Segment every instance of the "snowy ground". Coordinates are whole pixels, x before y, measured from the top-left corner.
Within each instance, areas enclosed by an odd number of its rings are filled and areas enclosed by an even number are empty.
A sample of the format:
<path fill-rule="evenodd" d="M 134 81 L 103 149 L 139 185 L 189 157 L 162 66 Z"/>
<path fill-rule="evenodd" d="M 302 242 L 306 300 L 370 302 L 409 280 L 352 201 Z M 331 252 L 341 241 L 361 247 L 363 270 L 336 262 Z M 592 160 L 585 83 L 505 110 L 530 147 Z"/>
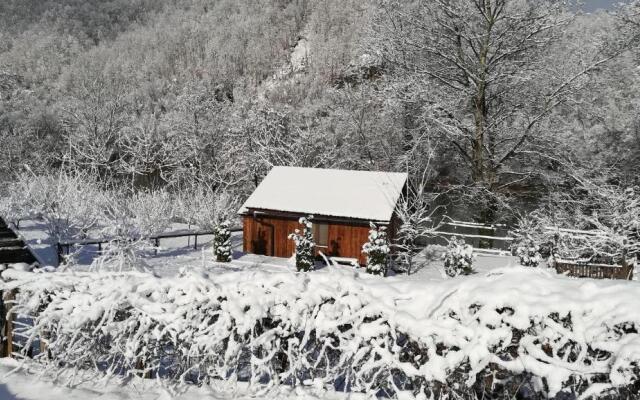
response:
<path fill-rule="evenodd" d="M 153 271 L 160 275 L 169 276 L 176 274 L 179 270 L 185 267 L 213 267 L 211 244 L 213 237 L 209 235 L 198 237 L 198 248 L 194 249 L 194 237 L 165 238 L 160 240 L 160 247 L 157 253 L 149 252 L 145 259 Z M 57 259 L 55 241 L 48 236 L 44 223 L 36 220 L 27 220 L 21 222 L 18 233 L 24 240 L 43 264 L 57 266 Z M 81 270 L 87 268 L 98 254 L 98 245 L 86 245 L 71 249 L 74 256 L 74 266 Z M 232 236 L 232 246 L 235 253 L 242 249 L 242 238 L 241 233 L 235 232 Z M 190 227 L 185 224 L 174 223 L 168 232 L 173 232 L 191 230 L 197 230 L 197 227 Z"/>
<path fill-rule="evenodd" d="M 598 373 L 606 373 L 613 384 L 627 383 L 617 371 L 629 369 L 640 356 L 640 343 L 635 334 L 619 340 L 603 328 L 629 323 L 640 324 L 640 315 L 632 299 L 637 298 L 640 288 L 636 282 L 566 278 L 544 268 L 521 268 L 514 257 L 477 254 L 472 277 L 445 278 L 440 258 L 435 255 L 416 274 L 381 278 L 354 271 L 352 267 L 327 267 L 317 264 L 319 271 L 302 275 L 296 273 L 292 260 L 241 253 L 241 234 L 233 235 L 234 261 L 226 264 L 213 262 L 210 237 L 199 238 L 199 248 L 194 251 L 192 239 L 180 238 L 163 240 L 157 255 L 150 253 L 145 260 L 156 275 L 142 274 L 122 277 L 99 274 L 47 274 L 42 284 L 64 287 L 70 284 L 77 296 L 94 299 L 97 304 L 136 304 L 145 309 L 145 317 L 152 317 L 180 333 L 193 322 L 184 311 L 168 318 L 167 311 L 176 304 L 188 305 L 193 303 L 191 289 L 203 290 L 196 298 L 205 303 L 223 299 L 241 313 L 219 321 L 265 317 L 243 312 L 239 305 L 252 304 L 251 310 L 273 316 L 282 311 L 276 304 L 289 304 L 292 308 L 286 317 L 287 325 L 295 327 L 301 312 L 306 316 L 300 320 L 310 321 L 322 330 L 332 312 L 336 321 L 349 317 L 348 325 L 358 332 L 377 332 L 377 321 L 359 317 L 384 315 L 391 327 L 427 344 L 433 337 L 457 349 L 444 356 L 425 361 L 419 374 L 436 377 L 444 365 L 459 366 L 460 360 L 473 359 L 478 372 L 493 359 L 496 343 L 510 343 L 507 337 L 514 326 L 528 334 L 526 328 L 533 323 L 540 325 L 536 333 L 522 340 L 521 347 L 533 356 L 503 364 L 504 368 L 515 371 L 528 367 L 545 377 L 555 393 L 575 372 L 584 370 L 585 377 L 592 373 L 594 360 L 579 360 L 570 365 L 560 359 L 561 349 L 550 358 L 531 343 L 560 343 L 568 338 L 586 347 L 602 345 L 608 351 L 614 350 L 611 361 L 601 360 Z M 193 388 L 176 396 L 153 380 L 134 380 L 126 385 L 107 384 L 96 388 L 89 384 L 71 389 L 40 380 L 24 371 L 6 375 L 15 365 L 11 360 L 0 360 L 0 399 L 81 399 L 90 398 L 113 399 L 236 399 L 255 398 L 246 393 L 214 393 L 212 388 Z M 24 221 L 19 232 L 43 262 L 55 261 L 55 247 L 38 221 Z M 355 399 L 363 396 L 291 391 L 287 386 L 264 399 Z M 81 250 L 74 269 L 86 270 L 96 249 L 88 247 Z M 575 315 L 573 332 L 557 326 L 554 315 Z M 71 314 L 85 317 L 93 314 L 84 308 L 85 302 L 71 299 L 68 306 L 79 310 Z M 148 303 L 148 287 L 161 293 L 153 303 Z M 206 340 L 227 340 L 208 331 L 205 335 Z M 477 316 L 468 310 L 482 304 L 484 310 Z M 21 272 L 4 271 L 14 279 L 22 279 Z M 512 315 L 495 314 L 507 308 L 514 310 Z M 336 303 L 323 303 L 323 296 L 335 299 Z M 187 293 L 189 298 L 166 298 Z M 72 280 L 80 280 L 84 284 L 72 285 Z M 452 310 L 460 319 L 450 318 Z M 177 224 L 173 230 L 186 228 Z M 85 286 L 86 293 L 76 293 Z M 212 291 L 221 295 L 212 297 Z"/>
<path fill-rule="evenodd" d="M 55 243 L 50 239 L 46 231 L 45 225 L 43 222 L 35 220 L 25 220 L 20 223 L 19 229 L 17 232 L 30 248 L 38 260 L 46 265 L 57 266 L 57 259 L 55 247 Z"/>

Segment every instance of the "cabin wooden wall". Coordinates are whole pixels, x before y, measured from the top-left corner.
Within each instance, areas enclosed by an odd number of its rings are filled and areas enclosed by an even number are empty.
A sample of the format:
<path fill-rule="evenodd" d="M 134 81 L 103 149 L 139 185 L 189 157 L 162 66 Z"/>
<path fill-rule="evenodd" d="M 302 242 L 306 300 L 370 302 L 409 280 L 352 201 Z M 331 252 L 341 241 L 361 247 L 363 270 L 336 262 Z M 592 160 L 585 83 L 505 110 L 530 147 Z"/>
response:
<path fill-rule="evenodd" d="M 243 251 L 248 253 L 261 254 L 278 257 L 291 257 L 294 251 L 294 246 L 293 241 L 288 239 L 288 235 L 296 229 L 301 229 L 297 219 L 243 216 Z"/>
<path fill-rule="evenodd" d="M 294 252 L 294 244 L 292 240 L 288 239 L 288 235 L 296 229 L 302 229 L 297 217 L 285 217 L 263 216 L 258 217 L 250 216 L 243 216 L 243 251 L 248 253 L 261 254 L 278 257 L 291 257 Z M 317 248 L 316 251 L 322 251 L 324 255 L 342 257 L 357 258 L 360 264 L 366 264 L 366 256 L 361 252 L 362 246 L 368 239 L 369 225 L 362 223 L 341 223 L 328 221 L 328 241 L 329 245 L 325 248 Z"/>

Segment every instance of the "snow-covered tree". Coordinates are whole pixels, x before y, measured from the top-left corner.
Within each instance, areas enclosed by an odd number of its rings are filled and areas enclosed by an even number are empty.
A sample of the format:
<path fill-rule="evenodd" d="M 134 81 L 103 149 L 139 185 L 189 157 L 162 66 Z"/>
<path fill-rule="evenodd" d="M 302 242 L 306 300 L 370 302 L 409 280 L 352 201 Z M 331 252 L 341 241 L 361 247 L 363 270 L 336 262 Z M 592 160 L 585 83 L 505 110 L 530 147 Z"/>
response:
<path fill-rule="evenodd" d="M 435 236 L 434 232 L 438 231 L 441 225 L 433 223 L 435 214 L 440 208 L 431 206 L 438 195 L 430 193 L 427 189 L 427 182 L 431 157 L 429 157 L 426 168 L 415 182 L 409 182 L 406 190 L 401 197 L 396 208 L 396 215 L 400 222 L 395 241 L 392 245 L 402 264 L 401 269 L 408 274 L 414 273 L 426 264 L 426 260 L 418 262 L 416 255 L 426 247 L 420 241 L 422 239 Z M 394 265 L 394 269 L 399 269 Z"/>
<path fill-rule="evenodd" d="M 372 223 L 370 223 L 370 228 L 368 240 L 362 247 L 362 252 L 367 255 L 366 271 L 372 274 L 385 276 L 387 270 L 387 256 L 390 251 L 390 247 L 386 227 L 379 227 Z"/>
<path fill-rule="evenodd" d="M 129 216 L 132 217 L 132 230 L 129 236 L 133 237 L 148 238 L 163 233 L 170 227 L 173 216 L 173 200 L 171 195 L 164 190 L 158 190 L 154 191 L 141 191 L 125 197 L 131 204 L 127 207 L 130 213 Z"/>
<path fill-rule="evenodd" d="M 428 1 L 382 1 L 382 10 L 375 26 L 377 49 L 391 68 L 403 77 L 403 82 L 412 82 L 400 87 L 396 95 L 399 100 L 416 104 L 413 113 L 420 132 L 429 133 L 446 144 L 448 157 L 455 159 L 455 174 L 459 181 L 471 183 L 462 187 L 499 197 L 505 188 L 517 187 L 530 181 L 539 182 L 546 169 L 529 166 L 556 163 L 548 170 L 560 168 L 557 160 L 564 157 L 555 137 L 565 119 L 552 114 L 568 103 L 579 89 L 589 93 L 590 76 L 609 64 L 637 42 L 633 35 L 618 34 L 616 40 L 608 40 L 605 33 L 588 35 L 591 45 L 587 49 L 571 37 L 577 13 L 570 11 L 569 2 L 547 0 L 534 2 L 518 0 L 432 0 Z M 475 208 L 487 208 L 483 222 L 494 222 L 496 204 L 490 201 L 482 205 L 475 202 Z"/>
<path fill-rule="evenodd" d="M 16 183 L 16 189 L 21 191 L 13 194 L 12 200 L 22 214 L 21 218 L 26 216 L 41 218 L 44 222 L 48 233 L 51 238 L 58 241 L 86 237 L 89 231 L 97 226 L 102 216 L 101 211 L 103 197 L 93 175 L 76 171 L 69 171 L 60 169 L 57 173 L 37 176 L 31 173 L 24 174 Z"/>
<path fill-rule="evenodd" d="M 314 269 L 315 257 L 315 244 L 313 236 L 313 226 L 310 220 L 314 217 L 310 216 L 307 218 L 303 217 L 298 221 L 303 227 L 302 233 L 299 229 L 289 235 L 289 239 L 293 240 L 295 244 L 295 253 L 296 267 L 298 271 L 307 272 Z"/>
<path fill-rule="evenodd" d="M 473 247 L 465 243 L 464 240 L 453 237 L 450 240 L 445 252 L 442 257 L 444 261 L 444 268 L 445 272 L 448 276 L 453 277 L 460 275 L 467 275 L 473 273 L 473 267 L 472 269 L 474 258 L 473 251 Z"/>
<path fill-rule="evenodd" d="M 214 243 L 213 247 L 217 262 L 230 262 L 232 257 L 231 248 L 231 243 L 230 239 L 231 237 L 230 224 L 228 221 L 224 221 L 217 225 L 214 229 Z"/>
<path fill-rule="evenodd" d="M 205 184 L 200 184 L 196 182 L 192 183 L 181 189 L 177 197 L 177 208 L 176 213 L 178 217 L 190 227 L 195 224 L 201 229 L 214 229 L 221 223 L 225 221 L 231 221 L 237 208 L 237 200 L 231 193 L 224 189 L 214 189 Z"/>
<path fill-rule="evenodd" d="M 172 218 L 172 199 L 166 191 L 146 191 L 125 195 L 115 192 L 108 192 L 104 195 L 103 218 L 103 226 L 100 233 L 101 237 L 110 238 L 108 245 L 103 247 L 103 254 L 92 262 L 94 269 L 119 271 L 132 269 L 147 270 L 148 266 L 140 255 L 154 248 L 150 238 L 167 230 L 170 226 Z"/>
<path fill-rule="evenodd" d="M 18 229 L 21 220 L 40 216 L 39 214 L 40 210 L 35 207 L 34 200 L 37 196 L 38 186 L 38 179 L 36 179 L 30 174 L 22 174 L 15 180 L 4 186 L 0 198 L 0 215 L 7 223 L 13 223 Z"/>
<path fill-rule="evenodd" d="M 554 241 L 551 235 L 545 235 L 541 234 L 539 224 L 531 215 L 519 219 L 518 228 L 509 233 L 514 239 L 511 245 L 511 254 L 518 257 L 520 265 L 535 267 L 539 266 L 541 262 L 550 257 L 552 252 L 555 247 Z"/>

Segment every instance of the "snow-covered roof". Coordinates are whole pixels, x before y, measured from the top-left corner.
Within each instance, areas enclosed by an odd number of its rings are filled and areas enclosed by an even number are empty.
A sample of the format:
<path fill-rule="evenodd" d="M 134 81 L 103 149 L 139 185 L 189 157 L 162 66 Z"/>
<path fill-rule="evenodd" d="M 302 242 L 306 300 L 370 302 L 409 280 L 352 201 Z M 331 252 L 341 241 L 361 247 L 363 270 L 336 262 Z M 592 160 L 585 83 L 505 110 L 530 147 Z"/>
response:
<path fill-rule="evenodd" d="M 310 214 L 318 216 L 329 216 L 385 222 L 390 221 L 397 202 L 401 195 L 403 187 L 407 179 L 407 173 L 342 170 L 277 166 L 272 169 L 240 209 L 240 213 L 246 212 L 250 209 L 269 210 Z"/>

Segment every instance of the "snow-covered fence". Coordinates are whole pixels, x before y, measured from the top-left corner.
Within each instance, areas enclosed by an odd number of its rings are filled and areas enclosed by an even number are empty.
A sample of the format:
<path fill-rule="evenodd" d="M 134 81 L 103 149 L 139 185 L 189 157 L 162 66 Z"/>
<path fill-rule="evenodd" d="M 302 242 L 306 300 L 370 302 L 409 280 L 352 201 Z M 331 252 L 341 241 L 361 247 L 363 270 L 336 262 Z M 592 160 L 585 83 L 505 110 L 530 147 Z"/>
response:
<path fill-rule="evenodd" d="M 2 272 L 2 290 L 19 289 L 13 310 L 17 316 L 33 316 L 33 325 L 24 332 L 31 343 L 44 335 L 48 351 L 34 357 L 43 372 L 80 379 L 134 375 L 149 375 L 167 384 L 227 382 L 232 385 L 241 380 L 257 393 L 279 385 L 313 385 L 351 391 L 405 396 L 422 394 L 444 399 L 476 394 L 514 395 L 525 392 L 554 396 L 557 392 L 630 394 L 639 383 L 640 369 L 640 310 L 636 305 L 640 287 L 634 283 L 614 281 L 584 282 L 551 275 L 540 269 L 509 268 L 463 279 L 432 283 L 391 278 L 385 280 L 340 269 L 309 274 L 242 272 L 214 275 L 191 273 L 168 279 L 141 273 L 33 273 L 11 270 Z"/>
<path fill-rule="evenodd" d="M 0 357 L 19 358 L 34 356 L 34 348 L 38 348 L 42 353 L 42 341 L 38 340 L 35 342 L 29 340 L 29 333 L 31 329 L 33 316 L 27 315 L 23 315 L 18 318 L 13 309 L 18 293 L 17 288 L 4 288 L 0 294 Z M 31 344 L 27 348 L 27 343 Z"/>
<path fill-rule="evenodd" d="M 446 239 L 453 237 L 462 238 L 467 243 L 473 246 L 475 251 L 497 254 L 498 255 L 503 254 L 509 250 L 514 238 L 508 235 L 509 229 L 505 224 L 484 224 L 472 222 L 453 220 L 445 216 L 443 220 L 440 224 L 438 230 L 433 232 L 435 236 L 434 241 L 435 244 L 446 244 Z"/>
<path fill-rule="evenodd" d="M 0 265 L 12 263 L 25 263 L 30 264 L 36 262 L 41 262 L 26 244 L 23 239 L 18 236 L 15 231 L 6 224 L 2 218 L 0 218 Z"/>

